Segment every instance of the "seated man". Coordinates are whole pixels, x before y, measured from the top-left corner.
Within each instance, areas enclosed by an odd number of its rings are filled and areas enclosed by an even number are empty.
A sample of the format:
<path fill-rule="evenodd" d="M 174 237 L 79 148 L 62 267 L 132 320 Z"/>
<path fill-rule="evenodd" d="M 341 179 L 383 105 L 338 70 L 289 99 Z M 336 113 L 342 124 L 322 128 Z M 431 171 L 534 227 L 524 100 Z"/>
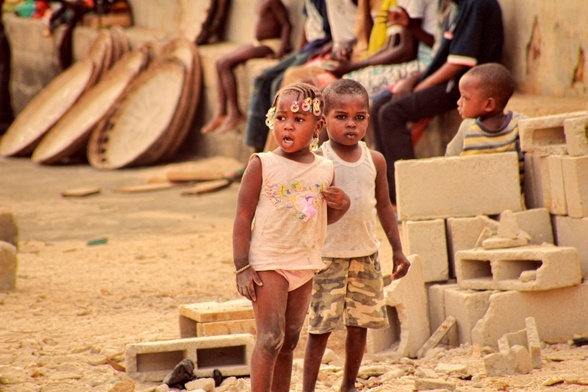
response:
<path fill-rule="evenodd" d="M 424 72 L 416 73 L 392 86 L 390 90 L 386 90 L 374 97 L 370 114 L 376 147 L 383 153 L 388 165 L 388 181 L 391 201 L 395 204 L 396 200 L 394 164 L 397 160 L 415 158 L 411 131 L 408 127 L 408 122 L 414 122 L 440 114 L 456 108 L 459 97 L 458 83 L 461 76 L 469 69 L 479 64 L 500 61 L 504 40 L 504 33 L 501 8 L 497 0 L 453 0 L 458 6 L 458 13 L 450 27 L 443 35 L 443 40 L 431 64 Z"/>

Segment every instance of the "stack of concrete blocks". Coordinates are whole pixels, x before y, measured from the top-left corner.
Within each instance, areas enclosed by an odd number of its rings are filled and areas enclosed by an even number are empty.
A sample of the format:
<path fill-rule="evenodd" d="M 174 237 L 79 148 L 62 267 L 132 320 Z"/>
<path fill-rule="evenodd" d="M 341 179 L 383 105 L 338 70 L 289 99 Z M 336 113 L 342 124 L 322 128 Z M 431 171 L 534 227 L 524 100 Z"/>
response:
<path fill-rule="evenodd" d="M 180 339 L 132 344 L 126 347 L 126 372 L 134 379 L 153 382 L 162 381 L 182 359 L 190 359 L 195 363 L 194 375 L 198 377 L 211 377 L 214 369 L 220 370 L 223 376 L 246 376 L 250 374 L 250 359 L 253 348 L 255 328 L 253 311 L 250 301 L 242 299 L 222 303 L 210 302 L 181 305 L 179 321 L 180 329 Z"/>
<path fill-rule="evenodd" d="M 0 207 L 0 291 L 6 291 L 16 289 L 18 233 L 18 229 L 13 215 L 10 210 Z"/>
<path fill-rule="evenodd" d="M 450 328 L 444 342 L 454 346 L 465 343 L 480 344 L 495 347 L 501 335 L 524 328 L 526 317 L 535 317 L 541 336 L 548 342 L 562 342 L 577 334 L 588 333 L 587 299 L 588 287 L 581 283 L 584 270 L 582 244 L 569 244 L 554 240 L 551 210 L 545 205 L 530 205 L 525 211 L 520 188 L 517 153 L 501 153 L 466 157 L 445 157 L 400 161 L 395 164 L 398 214 L 402 223 L 403 247 L 406 254 L 419 254 L 423 262 L 423 274 L 428 296 L 430 331 L 435 331 L 449 315 L 456 318 L 456 328 Z M 527 245 L 524 249 L 513 248 L 490 250 L 469 257 L 465 268 L 477 268 L 470 278 L 458 279 L 456 271 L 456 253 L 480 247 L 484 238 L 488 248 L 504 246 L 505 239 L 479 237 L 485 231 L 495 237 L 502 220 L 515 220 L 524 235 L 519 238 L 510 238 L 505 242 L 510 246 Z M 498 275 L 493 279 L 489 259 L 495 260 Z M 588 184 L 588 180 L 577 180 L 578 188 Z M 551 310 L 541 312 L 541 302 Z M 588 232 L 584 231 L 580 238 L 588 238 Z M 565 320 L 567 325 L 563 326 L 557 320 Z M 575 170 L 580 175 L 588 170 Z M 571 305 L 562 307 L 567 302 Z"/>
<path fill-rule="evenodd" d="M 550 116 L 533 118 L 522 121 L 520 125 L 521 146 L 525 153 L 525 195 L 526 203 L 529 208 L 546 207 L 552 216 L 556 244 L 564 246 L 571 246 L 577 248 L 584 277 L 588 277 L 588 205 L 588 115 L 586 111 L 579 111 Z"/>

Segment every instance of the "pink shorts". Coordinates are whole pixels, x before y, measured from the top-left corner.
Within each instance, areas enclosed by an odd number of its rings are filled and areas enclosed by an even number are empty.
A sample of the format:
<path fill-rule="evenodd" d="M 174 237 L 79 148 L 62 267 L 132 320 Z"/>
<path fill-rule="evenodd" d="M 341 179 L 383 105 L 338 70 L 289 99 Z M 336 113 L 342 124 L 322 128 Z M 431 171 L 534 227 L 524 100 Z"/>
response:
<path fill-rule="evenodd" d="M 286 270 L 278 269 L 274 271 L 283 276 L 289 284 L 288 290 L 289 292 L 293 291 L 302 286 L 309 281 L 313 279 L 315 272 L 314 270 Z"/>

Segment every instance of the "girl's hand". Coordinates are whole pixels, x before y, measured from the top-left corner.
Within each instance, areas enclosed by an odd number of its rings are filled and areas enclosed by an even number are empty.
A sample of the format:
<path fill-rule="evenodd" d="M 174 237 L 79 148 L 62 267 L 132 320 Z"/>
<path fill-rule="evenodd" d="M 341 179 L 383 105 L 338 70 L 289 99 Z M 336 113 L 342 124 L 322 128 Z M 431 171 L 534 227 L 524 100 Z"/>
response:
<path fill-rule="evenodd" d="M 328 207 L 339 210 L 348 209 L 350 202 L 349 196 L 341 189 L 334 186 L 330 186 L 321 192 L 327 203 Z"/>
<path fill-rule="evenodd" d="M 260 278 L 254 269 L 250 267 L 236 275 L 236 285 L 238 293 L 251 301 L 256 301 L 256 297 L 254 284 L 258 286 L 262 286 L 263 284 Z"/>

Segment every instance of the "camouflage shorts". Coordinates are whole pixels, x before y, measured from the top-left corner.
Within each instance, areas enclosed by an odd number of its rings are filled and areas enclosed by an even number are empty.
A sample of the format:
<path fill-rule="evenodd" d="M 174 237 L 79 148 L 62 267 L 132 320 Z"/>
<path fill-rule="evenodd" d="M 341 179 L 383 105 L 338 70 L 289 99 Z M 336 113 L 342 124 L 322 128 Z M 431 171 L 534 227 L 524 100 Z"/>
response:
<path fill-rule="evenodd" d="M 388 323 L 383 295 L 383 281 L 377 252 L 373 255 L 357 258 L 322 258 L 326 265 L 324 269 L 316 273 L 313 282 L 313 289 L 309 323 L 309 333 L 319 334 L 331 332 L 346 326 L 354 326 L 366 328 L 382 328 L 387 327 Z"/>

